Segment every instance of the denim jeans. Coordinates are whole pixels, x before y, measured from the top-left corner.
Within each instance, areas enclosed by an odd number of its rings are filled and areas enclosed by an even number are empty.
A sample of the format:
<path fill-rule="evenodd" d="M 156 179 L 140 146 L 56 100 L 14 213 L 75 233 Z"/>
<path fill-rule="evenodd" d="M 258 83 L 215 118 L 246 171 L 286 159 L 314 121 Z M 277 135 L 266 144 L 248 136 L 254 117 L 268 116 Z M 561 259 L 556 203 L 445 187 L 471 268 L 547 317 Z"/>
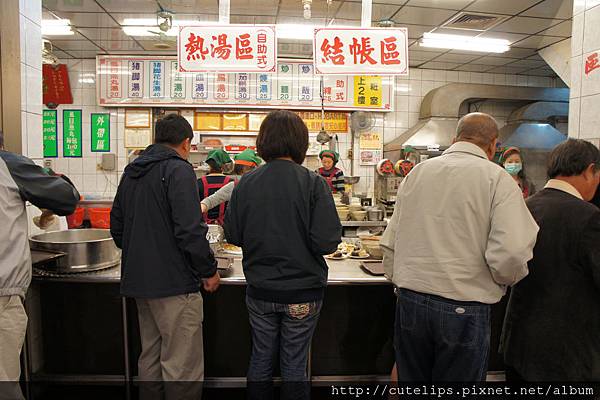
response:
<path fill-rule="evenodd" d="M 274 357 L 279 353 L 279 360 L 282 382 L 281 399 L 310 399 L 310 384 L 307 380 L 307 362 L 310 344 L 318 319 L 322 304 L 322 300 L 300 304 L 283 304 L 264 301 L 247 296 L 246 299 L 252 335 L 252 350 L 247 378 L 249 399 L 270 399 L 273 395 L 272 381 Z"/>
<path fill-rule="evenodd" d="M 395 348 L 399 382 L 483 382 L 486 376 L 490 341 L 490 305 L 474 302 L 464 302 L 456 301 L 399 288 L 396 311 L 395 332 Z"/>

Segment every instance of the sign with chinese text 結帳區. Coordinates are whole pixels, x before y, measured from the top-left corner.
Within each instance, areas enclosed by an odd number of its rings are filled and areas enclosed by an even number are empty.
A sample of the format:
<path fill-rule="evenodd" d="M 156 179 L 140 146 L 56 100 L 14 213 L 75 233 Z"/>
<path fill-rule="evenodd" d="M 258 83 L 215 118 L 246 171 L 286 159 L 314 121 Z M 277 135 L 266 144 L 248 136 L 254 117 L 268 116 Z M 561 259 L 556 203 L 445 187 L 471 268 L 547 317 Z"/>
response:
<path fill-rule="evenodd" d="M 82 157 L 82 110 L 63 110 L 63 157 Z"/>
<path fill-rule="evenodd" d="M 43 157 L 47 158 L 50 157 L 58 157 L 58 148 L 57 125 L 57 110 L 43 110 Z"/>
<path fill-rule="evenodd" d="M 211 26 L 183 26 L 179 27 L 178 52 L 179 72 L 189 72 L 275 72 L 277 56 L 277 46 L 275 26 L 269 25 L 232 25 L 220 26 L 215 25 Z"/>
<path fill-rule="evenodd" d="M 110 152 L 110 113 L 91 113 L 91 152 Z"/>
<path fill-rule="evenodd" d="M 385 28 L 322 28 L 315 30 L 313 55 L 316 74 L 381 75 L 408 75 L 408 36 L 406 28 L 389 29 Z"/>

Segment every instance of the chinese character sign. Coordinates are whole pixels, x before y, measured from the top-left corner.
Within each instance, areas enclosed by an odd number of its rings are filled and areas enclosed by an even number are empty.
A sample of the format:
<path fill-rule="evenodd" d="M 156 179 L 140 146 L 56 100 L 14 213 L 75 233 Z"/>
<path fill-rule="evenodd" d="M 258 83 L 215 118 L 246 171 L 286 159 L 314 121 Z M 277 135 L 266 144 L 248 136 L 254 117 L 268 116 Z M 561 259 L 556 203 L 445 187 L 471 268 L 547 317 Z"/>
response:
<path fill-rule="evenodd" d="M 172 61 L 171 72 L 171 99 L 179 99 L 183 100 L 186 96 L 185 91 L 186 81 L 184 76 L 179 70 L 177 61 Z"/>
<path fill-rule="evenodd" d="M 165 61 L 150 61 L 150 98 L 163 98 L 165 90 Z"/>
<path fill-rule="evenodd" d="M 383 75 L 408 75 L 408 37 L 406 28 L 389 29 L 385 28 L 324 28 L 315 30 L 314 41 L 314 62 L 316 74 L 361 74 L 368 75 L 372 74 Z"/>
<path fill-rule="evenodd" d="M 143 98 L 144 66 L 143 61 L 137 60 L 133 60 L 128 62 L 129 74 L 128 98 Z"/>
<path fill-rule="evenodd" d="M 600 61 L 598 56 L 598 52 L 590 54 L 586 59 L 585 62 L 585 74 L 586 76 L 590 74 L 593 71 L 598 68 L 600 68 Z"/>
<path fill-rule="evenodd" d="M 91 113 L 91 152 L 110 152 L 110 113 Z"/>
<path fill-rule="evenodd" d="M 63 157 L 82 157 L 82 110 L 63 110 Z"/>
<path fill-rule="evenodd" d="M 108 64 L 109 64 L 109 79 L 107 82 L 109 86 L 108 91 L 108 98 L 121 98 L 121 62 L 118 60 L 110 60 Z"/>
<path fill-rule="evenodd" d="M 179 71 L 186 72 L 276 72 L 276 65 L 277 51 L 275 27 L 270 25 L 227 25 L 223 26 L 180 26 L 178 46 Z"/>
<path fill-rule="evenodd" d="M 381 107 L 382 101 L 382 80 L 381 76 L 354 76 L 354 105 L 358 107 L 370 107 L 377 108 Z"/>
<path fill-rule="evenodd" d="M 43 110 L 43 157 L 58 157 L 57 123 L 57 110 Z"/>

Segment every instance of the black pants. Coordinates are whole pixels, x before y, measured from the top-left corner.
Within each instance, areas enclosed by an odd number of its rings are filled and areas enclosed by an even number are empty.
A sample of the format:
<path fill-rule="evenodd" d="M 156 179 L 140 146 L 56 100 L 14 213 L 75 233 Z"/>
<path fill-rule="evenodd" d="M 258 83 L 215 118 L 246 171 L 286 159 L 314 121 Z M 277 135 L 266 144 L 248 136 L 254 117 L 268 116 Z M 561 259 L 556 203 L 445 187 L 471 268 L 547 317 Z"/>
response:
<path fill-rule="evenodd" d="M 395 348 L 399 382 L 485 382 L 490 344 L 490 306 L 482 303 L 454 301 L 401 288 L 398 293 L 395 327 Z"/>

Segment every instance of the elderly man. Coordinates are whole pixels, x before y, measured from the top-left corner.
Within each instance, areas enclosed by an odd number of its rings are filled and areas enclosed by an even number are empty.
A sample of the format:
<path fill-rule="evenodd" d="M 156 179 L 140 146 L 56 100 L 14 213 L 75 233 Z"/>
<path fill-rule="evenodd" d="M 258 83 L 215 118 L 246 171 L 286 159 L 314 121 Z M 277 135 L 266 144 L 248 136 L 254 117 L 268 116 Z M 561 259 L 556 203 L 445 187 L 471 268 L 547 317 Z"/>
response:
<path fill-rule="evenodd" d="M 556 147 L 550 155 L 547 173 L 550 179 L 544 189 L 527 201 L 527 206 L 540 227 L 540 233 L 534 249 L 533 258 L 529 263 L 531 274 L 512 289 L 504 327 L 501 347 L 507 367 L 507 379 L 513 381 L 600 381 L 600 210 L 588 201 L 593 198 L 600 180 L 600 151 L 592 144 L 582 140 L 571 139 Z"/>
<path fill-rule="evenodd" d="M 382 240 L 385 256 L 386 273 L 398 289 L 395 334 L 396 359 L 399 381 L 426 382 L 452 381 L 474 382 L 485 380 L 490 339 L 490 305 L 499 301 L 509 286 L 513 285 L 528 274 L 526 262 L 531 258 L 538 228 L 526 207 L 520 190 L 509 174 L 491 161 L 495 153 L 498 134 L 497 122 L 490 116 L 482 113 L 471 113 L 460 119 L 453 145 L 441 156 L 417 165 L 399 187 L 394 214 Z"/>

